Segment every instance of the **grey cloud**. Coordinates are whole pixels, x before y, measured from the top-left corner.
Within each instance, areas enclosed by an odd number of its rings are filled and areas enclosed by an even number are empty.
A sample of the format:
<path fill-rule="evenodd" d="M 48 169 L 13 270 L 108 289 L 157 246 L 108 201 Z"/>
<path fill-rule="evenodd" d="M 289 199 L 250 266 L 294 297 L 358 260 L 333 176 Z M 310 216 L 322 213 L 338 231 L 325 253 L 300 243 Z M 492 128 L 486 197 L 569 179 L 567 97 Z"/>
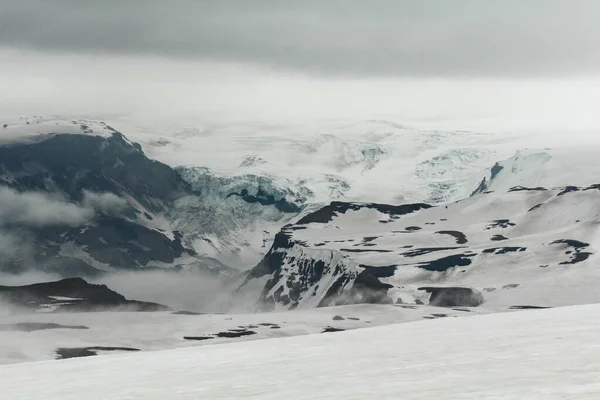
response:
<path fill-rule="evenodd" d="M 45 193 L 29 192 L 20 193 L 5 187 L 0 187 L 0 225 L 5 224 L 17 225 L 24 227 L 39 227 L 57 225 L 77 226 L 85 223 L 92 219 L 96 212 L 110 213 L 122 211 L 127 205 L 126 201 L 113 194 L 84 192 L 83 204 L 79 205 L 67 202 L 57 197 Z"/>
<path fill-rule="evenodd" d="M 23 193 L 19 193 L 11 189 L 2 187 L 0 190 L 0 223 L 7 223 L 28 226 L 69 225 L 74 226 L 79 225 L 84 223 L 93 217 L 93 210 L 88 208 L 84 208 L 77 205 L 65 202 L 51 196 L 45 194 L 32 192 Z"/>
<path fill-rule="evenodd" d="M 83 204 L 86 208 L 102 212 L 102 213 L 107 214 L 119 213 L 123 211 L 127 208 L 128 204 L 126 200 L 111 193 L 95 193 L 86 190 L 84 191 Z"/>
<path fill-rule="evenodd" d="M 103 1 L 55 0 L 6 0 L 0 3 L 0 46 L 77 53 L 83 52 L 136 55 L 156 55 L 165 57 L 250 63 L 315 74 L 381 76 L 499 76 L 573 74 L 600 72 L 600 53 L 598 49 L 600 2 L 593 0 L 512 0 L 492 1 L 470 0 L 373 0 L 369 1 L 333 0 L 309 0 L 293 2 L 270 0 L 167 1 L 159 0 Z"/>

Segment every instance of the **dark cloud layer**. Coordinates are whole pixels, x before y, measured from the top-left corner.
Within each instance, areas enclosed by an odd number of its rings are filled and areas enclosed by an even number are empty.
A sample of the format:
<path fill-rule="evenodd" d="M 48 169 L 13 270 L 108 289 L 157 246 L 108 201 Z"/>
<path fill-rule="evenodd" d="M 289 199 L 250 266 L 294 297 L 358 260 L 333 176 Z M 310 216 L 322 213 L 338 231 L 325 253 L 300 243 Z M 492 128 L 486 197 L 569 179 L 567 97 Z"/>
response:
<path fill-rule="evenodd" d="M 0 0 L 0 46 L 33 49 L 46 52 L 82 52 L 137 55 L 157 55 L 166 57 L 251 63 L 316 74 L 376 76 L 493 76 L 576 74 L 600 72 L 600 54 L 598 42 L 600 35 L 600 0 L 506 0 L 496 1 L 466 0 L 305 0 L 301 1 L 253 0 L 176 0 L 116 0 L 94 1 L 70 0 Z"/>

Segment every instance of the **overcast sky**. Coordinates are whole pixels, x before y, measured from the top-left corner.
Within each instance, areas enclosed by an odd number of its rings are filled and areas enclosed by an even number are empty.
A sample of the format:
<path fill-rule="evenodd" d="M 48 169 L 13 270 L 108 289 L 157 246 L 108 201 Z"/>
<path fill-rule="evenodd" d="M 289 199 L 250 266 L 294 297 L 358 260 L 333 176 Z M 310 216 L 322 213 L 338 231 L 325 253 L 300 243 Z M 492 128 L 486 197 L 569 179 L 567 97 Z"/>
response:
<path fill-rule="evenodd" d="M 484 116 L 496 113 L 497 118 L 518 117 L 527 110 L 539 108 L 530 118 L 536 119 L 560 116 L 578 120 L 595 117 L 591 105 L 600 101 L 600 1 L 596 0 L 263 0 L 102 0 L 0 0 L 0 106 L 15 112 L 87 113 L 93 116 L 144 111 L 151 115 L 175 113 L 230 113 L 269 119 L 279 115 L 310 116 L 372 115 L 376 113 L 398 113 L 399 117 Z"/>
<path fill-rule="evenodd" d="M 351 74 L 371 76 L 493 76 L 575 74 L 595 73 L 600 69 L 600 2 L 596 0 L 417 0 L 309 0 L 295 1 L 265 0 L 144 0 L 114 0 L 92 1 L 70 0 L 2 0 L 0 11 L 0 45 L 47 51 L 160 55 L 165 57 L 254 63 L 318 74 Z"/>

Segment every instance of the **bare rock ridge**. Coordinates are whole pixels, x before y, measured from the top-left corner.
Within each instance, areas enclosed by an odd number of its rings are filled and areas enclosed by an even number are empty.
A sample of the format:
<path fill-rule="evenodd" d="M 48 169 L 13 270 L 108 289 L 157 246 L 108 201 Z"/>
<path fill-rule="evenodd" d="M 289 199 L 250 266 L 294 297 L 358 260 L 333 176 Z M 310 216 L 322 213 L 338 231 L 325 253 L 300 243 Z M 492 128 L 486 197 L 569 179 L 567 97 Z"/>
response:
<path fill-rule="evenodd" d="M 105 285 L 90 284 L 81 278 L 69 278 L 53 282 L 45 282 L 22 286 L 0 286 L 0 301 L 24 311 L 43 311 L 62 312 L 67 311 L 80 312 L 114 310 L 135 311 L 170 311 L 170 308 L 156 303 L 129 300 L 120 294 L 110 289 Z M 57 328 L 50 326 L 28 326 L 20 327 L 26 330 L 49 329 Z"/>

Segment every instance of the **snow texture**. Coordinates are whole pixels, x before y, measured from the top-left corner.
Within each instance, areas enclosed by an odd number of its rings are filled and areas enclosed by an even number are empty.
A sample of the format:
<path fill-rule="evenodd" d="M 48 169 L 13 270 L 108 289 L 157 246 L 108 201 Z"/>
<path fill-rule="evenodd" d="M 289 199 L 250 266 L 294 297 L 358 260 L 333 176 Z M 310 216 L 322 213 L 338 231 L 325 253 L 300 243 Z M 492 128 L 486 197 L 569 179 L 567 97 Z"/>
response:
<path fill-rule="evenodd" d="M 600 394 L 600 350 L 598 304 L 547 310 L 528 311 L 463 318 L 447 318 L 349 331 L 163 351 L 134 353 L 59 361 L 49 361 L 0 366 L 0 385 L 6 398 L 23 400 L 44 399 L 50 400 L 153 399 L 278 399 L 400 399 L 596 399 Z"/>

